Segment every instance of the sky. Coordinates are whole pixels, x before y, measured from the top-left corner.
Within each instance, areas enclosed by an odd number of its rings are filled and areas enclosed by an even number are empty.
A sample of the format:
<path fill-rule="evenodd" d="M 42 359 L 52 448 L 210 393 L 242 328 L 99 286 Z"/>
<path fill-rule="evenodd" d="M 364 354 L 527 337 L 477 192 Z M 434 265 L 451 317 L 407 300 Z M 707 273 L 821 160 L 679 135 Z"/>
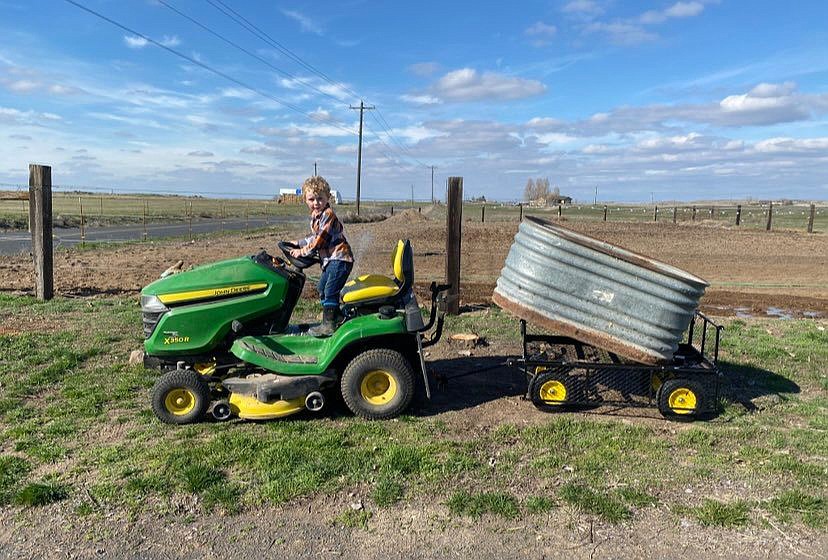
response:
<path fill-rule="evenodd" d="M 51 164 L 54 188 L 270 198 L 280 189 L 297 187 L 317 169 L 346 199 L 355 197 L 360 102 L 373 109 L 364 111 L 361 196 L 365 199 L 431 199 L 444 197 L 447 176 L 463 176 L 465 197 L 519 201 L 529 178 L 544 178 L 577 201 L 631 202 L 794 198 L 815 201 L 828 199 L 828 2 L 760 0 L 623 1 L 619 0 L 422 1 L 75 0 L 0 0 L 0 185 L 27 185 L 29 163 Z"/>

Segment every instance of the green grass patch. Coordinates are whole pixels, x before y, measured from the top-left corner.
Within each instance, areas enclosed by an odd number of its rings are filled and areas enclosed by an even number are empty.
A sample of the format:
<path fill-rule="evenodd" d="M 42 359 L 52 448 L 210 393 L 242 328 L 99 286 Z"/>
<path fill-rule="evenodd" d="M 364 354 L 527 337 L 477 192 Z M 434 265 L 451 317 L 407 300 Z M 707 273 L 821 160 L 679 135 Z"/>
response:
<path fill-rule="evenodd" d="M 372 513 L 366 510 L 358 510 L 348 509 L 333 520 L 335 524 L 350 528 L 359 528 L 365 530 L 368 528 L 368 521 L 372 518 Z"/>
<path fill-rule="evenodd" d="M 519 516 L 519 508 L 517 499 L 511 495 L 503 493 L 491 493 L 487 492 L 471 494 L 465 491 L 455 492 L 449 499 L 447 505 L 454 515 L 479 518 L 486 513 L 510 519 Z"/>
<path fill-rule="evenodd" d="M 687 511 L 701 524 L 707 526 L 730 527 L 739 527 L 747 525 L 750 520 L 749 518 L 750 506 L 746 501 L 740 500 L 730 503 L 721 502 L 716 500 L 709 499 L 705 499 L 702 505 L 688 508 Z"/>
<path fill-rule="evenodd" d="M 547 512 L 557 507 L 556 502 L 551 498 L 543 496 L 530 496 L 525 502 L 525 507 L 526 511 L 532 514 L 538 514 Z"/>
<path fill-rule="evenodd" d="M 370 496 L 378 506 L 390 506 L 400 501 L 404 494 L 404 488 L 402 484 L 396 480 L 390 479 L 383 479 L 377 482 Z"/>
<path fill-rule="evenodd" d="M 765 503 L 764 508 L 782 522 L 787 523 L 798 517 L 807 525 L 816 528 L 825 528 L 828 524 L 828 502 L 824 499 L 807 494 L 797 490 L 786 491 Z"/>
<path fill-rule="evenodd" d="M 583 512 L 594 514 L 611 523 L 618 523 L 631 518 L 631 512 L 620 500 L 608 493 L 596 491 L 583 485 L 569 483 L 560 488 L 559 494 L 562 500 Z"/>
<path fill-rule="evenodd" d="M 25 486 L 15 495 L 14 504 L 31 507 L 47 505 L 64 499 L 69 496 L 69 488 L 67 485 L 51 482 L 44 483 L 31 483 Z"/>
<path fill-rule="evenodd" d="M 393 422 L 368 422 L 348 415 L 300 416 L 267 422 L 204 423 L 175 428 L 157 422 L 149 407 L 149 391 L 158 374 L 125 363 L 129 352 L 142 343 L 140 312 L 134 298 L 57 299 L 47 302 L 0 293 L 0 314 L 13 325 L 61 324 L 63 331 L 6 333 L 0 337 L 0 429 L 6 454 L 0 456 L 0 503 L 13 505 L 25 487 L 30 504 L 72 490 L 47 474 L 67 467 L 73 484 L 88 489 L 95 512 L 122 509 L 131 515 L 168 514 L 177 493 L 196 495 L 203 508 L 194 518 L 216 510 L 228 513 L 345 491 L 355 487 L 370 488 L 370 502 L 381 508 L 405 502 L 444 501 L 455 515 L 477 517 L 487 514 L 504 517 L 544 513 L 563 504 L 616 523 L 630 518 L 632 512 L 658 504 L 712 524 L 751 523 L 753 506 L 782 523 L 826 527 L 825 501 L 819 491 L 828 481 L 824 466 L 828 442 L 822 435 L 828 428 L 828 339 L 816 321 L 731 321 L 724 332 L 722 347 L 724 413 L 710 421 L 682 424 L 551 414 L 534 423 L 513 422 L 471 432 L 450 415 L 418 416 L 416 411 Z M 519 353 L 517 322 L 494 307 L 449 318 L 449 331 L 472 331 Z M 765 502 L 750 494 L 735 496 L 733 504 L 703 503 L 692 509 L 683 505 L 684 488 L 722 480 L 762 493 L 754 481 L 770 481 L 786 491 Z M 301 300 L 296 313 L 313 317 L 320 311 L 316 301 Z M 500 489 L 537 488 L 535 496 L 516 498 Z M 31 472 L 44 473 L 41 481 L 29 480 Z M 528 403 L 520 403 L 529 415 L 536 414 Z"/>

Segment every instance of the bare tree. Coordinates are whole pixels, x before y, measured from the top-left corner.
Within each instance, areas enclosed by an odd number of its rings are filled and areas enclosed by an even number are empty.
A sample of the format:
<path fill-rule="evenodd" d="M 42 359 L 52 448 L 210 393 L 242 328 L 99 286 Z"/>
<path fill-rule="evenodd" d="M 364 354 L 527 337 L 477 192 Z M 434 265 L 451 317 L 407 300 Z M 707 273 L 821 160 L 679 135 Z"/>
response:
<path fill-rule="evenodd" d="M 528 201 L 534 200 L 535 196 L 535 184 L 532 178 L 529 178 L 524 189 L 524 198 Z"/>

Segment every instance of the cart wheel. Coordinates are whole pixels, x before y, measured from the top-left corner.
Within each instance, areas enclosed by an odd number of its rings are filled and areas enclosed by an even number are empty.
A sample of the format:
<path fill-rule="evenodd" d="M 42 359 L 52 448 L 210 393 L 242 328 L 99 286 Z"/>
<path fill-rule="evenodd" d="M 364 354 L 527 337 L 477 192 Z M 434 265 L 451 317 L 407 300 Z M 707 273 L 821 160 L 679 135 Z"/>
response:
<path fill-rule="evenodd" d="M 164 373 L 155 384 L 152 394 L 152 409 L 158 419 L 165 423 L 172 424 L 185 424 L 197 421 L 203 417 L 206 412 L 210 402 L 210 392 L 207 384 L 197 372 L 190 370 L 174 370 Z"/>
<path fill-rule="evenodd" d="M 565 373 L 557 370 L 543 370 L 535 374 L 531 387 L 531 398 L 533 403 L 538 409 L 546 411 L 565 408 L 578 401 L 574 379 Z"/>
<path fill-rule="evenodd" d="M 699 382 L 684 378 L 668 379 L 662 383 L 657 395 L 658 407 L 663 416 L 679 419 L 689 419 L 700 416 L 707 408 L 706 397 L 703 386 Z"/>
<path fill-rule="evenodd" d="M 410 364 L 403 355 L 396 351 L 388 349 L 370 349 L 356 356 L 345 369 L 341 379 L 341 392 L 347 406 L 356 415 L 370 420 L 395 418 L 410 405 L 414 392 L 414 374 Z"/>
<path fill-rule="evenodd" d="M 662 373 L 656 372 L 651 375 L 651 381 L 650 385 L 653 392 L 652 394 L 656 394 L 657 395 L 660 388 L 665 380 L 674 378 L 674 374 L 670 372 L 666 372 Z"/>

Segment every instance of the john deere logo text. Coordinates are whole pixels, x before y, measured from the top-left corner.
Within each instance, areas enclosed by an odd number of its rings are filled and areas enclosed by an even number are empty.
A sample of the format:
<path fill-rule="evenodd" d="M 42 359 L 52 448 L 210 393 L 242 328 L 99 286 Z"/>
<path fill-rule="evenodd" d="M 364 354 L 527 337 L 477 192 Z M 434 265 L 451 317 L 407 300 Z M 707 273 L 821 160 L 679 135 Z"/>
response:
<path fill-rule="evenodd" d="M 231 287 L 222 288 L 218 288 L 214 291 L 216 296 L 221 296 L 228 295 L 250 291 L 251 286 L 233 286 Z"/>
<path fill-rule="evenodd" d="M 166 345 L 172 344 L 185 343 L 190 341 L 190 336 L 169 336 L 164 338 L 163 344 Z"/>

